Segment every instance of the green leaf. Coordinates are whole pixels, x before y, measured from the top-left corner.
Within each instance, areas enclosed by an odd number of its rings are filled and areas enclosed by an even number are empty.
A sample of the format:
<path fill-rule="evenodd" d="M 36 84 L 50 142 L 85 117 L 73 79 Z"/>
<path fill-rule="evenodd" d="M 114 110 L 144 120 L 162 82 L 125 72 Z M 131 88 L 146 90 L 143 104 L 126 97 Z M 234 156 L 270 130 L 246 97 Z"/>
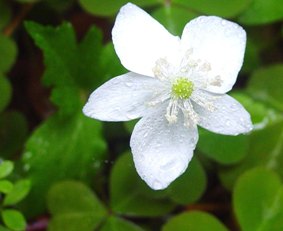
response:
<path fill-rule="evenodd" d="M 6 26 L 9 21 L 11 17 L 11 10 L 9 6 L 7 4 L 5 0 L 0 0 L 0 29 L 4 28 Z"/>
<path fill-rule="evenodd" d="M 100 16 L 111 16 L 115 15 L 122 6 L 129 2 L 128 0 L 114 0 L 116 1 L 110 0 L 103 0 L 105 1 L 97 0 L 79 0 L 79 2 L 83 9 L 92 14 Z M 161 1 L 157 0 L 132 0 L 131 2 L 140 6 L 141 7 L 152 6 L 157 4 Z"/>
<path fill-rule="evenodd" d="M 255 70 L 260 67 L 261 62 L 260 57 L 260 48 L 258 44 L 254 41 L 253 40 L 251 36 L 253 35 L 251 33 L 251 35 L 247 37 L 247 40 L 245 53 L 243 66 L 241 70 L 242 73 L 249 73 L 254 70 Z M 256 37 L 258 37 L 258 33 L 254 33 L 256 34 Z M 266 44 L 266 41 L 263 42 Z"/>
<path fill-rule="evenodd" d="M 123 66 L 120 61 L 116 53 L 115 54 L 114 46 L 112 42 L 108 42 L 103 48 L 102 53 L 100 59 L 99 65 L 101 70 L 101 74 L 99 75 L 103 76 L 103 81 L 109 80 L 109 79 L 114 77 L 125 73 L 128 72 Z"/>
<path fill-rule="evenodd" d="M 14 231 L 22 231 L 24 230 L 26 226 L 26 222 L 24 216 L 19 211 L 12 209 L 6 209 L 2 211 L 2 218 L 6 226 Z"/>
<path fill-rule="evenodd" d="M 82 108 L 82 102 L 81 98 L 85 96 L 81 92 L 80 88 L 88 89 L 93 89 L 101 83 L 103 76 L 101 73 L 99 65 L 102 48 L 102 36 L 100 31 L 94 27 L 91 28 L 81 43 L 78 45 L 73 27 L 68 23 L 64 23 L 60 26 L 56 28 L 48 26 L 43 26 L 33 22 L 26 22 L 26 28 L 36 43 L 43 51 L 46 68 L 43 79 L 46 85 L 53 87 L 51 98 L 52 102 L 59 107 L 61 114 L 66 115 L 71 115 Z"/>
<path fill-rule="evenodd" d="M 30 190 L 31 184 L 30 185 L 30 180 L 21 180 L 15 183 L 13 188 L 6 196 L 3 202 L 3 203 L 5 206 L 12 205 L 16 204 L 26 197 Z"/>
<path fill-rule="evenodd" d="M 0 231 L 12 231 L 10 229 L 3 227 L 5 226 L 0 225 Z"/>
<path fill-rule="evenodd" d="M 15 61 L 17 54 L 17 48 L 15 42 L 9 38 L 0 33 L 0 74 L 1 72 L 3 73 L 7 72 L 12 66 Z"/>
<path fill-rule="evenodd" d="M 79 49 L 78 53 L 79 53 L 78 57 L 80 58 L 79 72 L 80 74 L 76 75 L 76 82 L 81 86 L 86 89 L 92 90 L 96 87 L 102 83 L 102 79 L 103 73 L 100 66 L 100 61 L 103 57 L 103 53 L 102 40 L 102 32 L 95 27 L 92 27 L 87 33 L 82 41 L 79 45 L 78 49 Z M 82 76 L 82 72 L 83 74 L 83 79 Z M 112 65 L 112 63 L 108 67 Z"/>
<path fill-rule="evenodd" d="M 112 216 L 110 217 L 109 217 L 103 225 L 100 231 L 143 231 L 143 229 L 131 222 L 117 217 Z"/>
<path fill-rule="evenodd" d="M 252 75 L 249 82 L 248 81 L 248 85 L 247 89 L 251 96 L 252 96 L 256 99 L 269 104 L 274 107 L 281 111 L 283 111 L 283 92 L 281 86 L 283 82 L 283 64 L 278 64 L 256 70 Z"/>
<path fill-rule="evenodd" d="M 5 77 L 0 74 L 0 90 L 1 94 L 0 101 L 0 112 L 3 111 L 10 101 L 12 93 L 12 89 L 10 83 Z"/>
<path fill-rule="evenodd" d="M 73 117 L 68 119 L 55 115 L 46 120 L 39 128 L 37 128 L 28 141 L 23 158 L 24 165 L 24 169 L 31 180 L 33 186 L 27 201 L 33 209 L 30 211 L 36 214 L 44 209 L 44 201 L 42 200 L 45 196 L 50 186 L 55 182 L 65 179 L 78 179 L 90 181 L 97 171 L 97 166 L 96 162 L 100 162 L 105 153 L 106 145 L 102 137 L 101 132 L 102 128 L 101 123 L 86 117 L 80 112 L 73 115 Z"/>
<path fill-rule="evenodd" d="M 137 174 L 134 166 L 132 158 L 130 153 L 126 153 L 119 158 L 112 169 L 111 174 L 110 182 L 110 186 L 111 208 L 117 213 L 130 216 L 159 216 L 168 213 L 175 206 L 169 200 L 158 198 L 160 193 L 160 192 L 151 190 L 141 179 Z"/>
<path fill-rule="evenodd" d="M 79 91 L 75 83 L 74 77 L 77 73 L 77 64 L 79 61 L 79 57 L 77 57 L 77 50 L 75 34 L 70 23 L 63 23 L 60 27 L 56 28 L 45 26 L 31 22 L 26 22 L 25 25 L 29 33 L 35 41 L 35 42 L 43 51 L 46 68 L 43 79 L 46 86 L 55 86 L 55 94 L 53 91 L 51 98 L 54 104 L 60 108 L 62 114 L 71 114 L 80 108 L 81 106 Z M 64 97 L 66 93 L 66 98 Z"/>
<path fill-rule="evenodd" d="M 185 26 L 189 21 L 198 16 L 200 15 L 195 12 L 177 6 L 171 5 L 166 5 L 164 6 L 159 8 L 153 12 L 152 16 L 155 18 L 163 25 L 173 34 L 178 35 L 180 36 Z"/>
<path fill-rule="evenodd" d="M 195 231 L 206 231 L 210 230 L 217 231 L 228 231 L 228 229 L 213 216 L 207 213 L 198 211 L 194 211 L 196 212 L 188 212 L 180 214 L 172 218 L 162 227 L 162 231 L 182 231 L 186 230 Z"/>
<path fill-rule="evenodd" d="M 14 168 L 14 163 L 11 161 L 4 161 L 0 162 L 0 179 L 3 178 L 4 178 L 9 175 L 10 175 Z"/>
<path fill-rule="evenodd" d="M 198 13 L 210 15 L 215 15 L 223 17 L 233 17 L 244 11 L 250 4 L 253 0 L 235 0 L 231 1 L 223 0 L 199 0 L 195 1 L 181 0 L 172 0 L 172 4 L 176 4 L 180 7 L 185 7 L 198 12 Z"/>
<path fill-rule="evenodd" d="M 15 152 L 22 148 L 27 136 L 28 130 L 27 122 L 25 118 L 22 114 L 18 112 L 11 111 L 9 112 L 5 112 L 0 115 L 0 149 L 1 157 L 4 158 L 11 158 L 11 155 L 16 153 Z"/>
<path fill-rule="evenodd" d="M 233 194 L 233 204 L 236 215 L 243 231 L 248 231 L 252 230 L 259 231 L 280 231 L 283 226 L 283 187 L 279 177 L 271 171 L 261 168 L 257 168 L 243 174 L 237 181 Z"/>
<path fill-rule="evenodd" d="M 10 192 L 13 188 L 13 183 L 9 182 L 11 181 L 5 180 L 0 180 L 0 192 L 6 194 Z"/>
<path fill-rule="evenodd" d="M 196 157 L 194 157 L 189 164 L 188 168 L 183 175 L 182 175 L 178 178 L 170 185 L 166 191 L 167 191 L 169 197 L 174 201 L 180 204 L 182 204 L 186 205 L 196 201 L 202 196 L 206 188 L 206 185 L 207 181 L 205 172 L 202 166 Z"/>
<path fill-rule="evenodd" d="M 73 231 L 81 230 L 86 231 L 92 231 L 99 225 L 106 215 L 106 211 L 103 205 L 91 190 L 83 184 L 79 182 L 73 181 L 64 181 L 56 184 L 52 187 L 48 193 L 47 202 L 50 213 L 53 215 L 48 227 L 48 231 L 60 231 L 64 230 Z"/>
<path fill-rule="evenodd" d="M 269 1 L 263 0 L 253 0 L 253 1 L 249 8 L 240 15 L 239 19 L 240 23 L 243 23 L 249 25 L 258 25 L 262 24 L 271 23 L 283 19 L 283 5 L 281 0 L 267 0 Z"/>
<path fill-rule="evenodd" d="M 253 98 L 244 92 L 235 92 L 231 95 L 236 99 L 244 106 L 246 110 L 250 113 L 253 125 L 253 130 L 264 129 L 264 128 L 273 124 L 283 119 L 282 113 L 281 113 L 277 110 L 261 101 L 253 99 Z"/>
<path fill-rule="evenodd" d="M 200 130 L 200 138 L 198 143 L 198 147 L 201 152 L 206 155 L 210 158 L 222 164 L 232 164 L 238 162 L 244 158 L 248 154 L 249 141 L 249 137 L 246 135 L 228 136 L 212 133 L 206 130 Z"/>
<path fill-rule="evenodd" d="M 253 168 L 257 166 L 261 166 L 276 171 L 283 179 L 282 163 L 283 165 L 283 121 L 281 120 L 261 130 L 254 131 L 250 136 L 250 143 L 249 147 L 248 154 L 245 159 L 238 164 L 230 167 L 221 169 L 220 174 L 220 178 L 224 186 L 231 189 L 239 176 L 244 172 L 249 169 Z"/>

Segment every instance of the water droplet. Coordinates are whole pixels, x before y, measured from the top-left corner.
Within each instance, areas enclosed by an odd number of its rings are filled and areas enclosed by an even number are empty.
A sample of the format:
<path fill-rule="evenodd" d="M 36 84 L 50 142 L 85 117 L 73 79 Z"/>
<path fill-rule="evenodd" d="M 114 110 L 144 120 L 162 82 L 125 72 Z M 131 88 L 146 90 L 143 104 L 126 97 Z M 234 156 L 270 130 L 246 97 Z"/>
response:
<path fill-rule="evenodd" d="M 237 111 L 238 109 L 238 105 L 236 104 L 232 104 L 231 103 L 230 108 L 232 111 Z"/>
<path fill-rule="evenodd" d="M 124 84 L 128 87 L 134 86 L 133 85 L 133 83 L 131 82 L 127 82 Z"/>
<path fill-rule="evenodd" d="M 228 126 L 231 126 L 231 122 L 228 118 L 225 123 L 227 127 Z"/>
<path fill-rule="evenodd" d="M 227 23 L 227 21 L 225 20 L 221 20 L 221 25 L 225 26 Z"/>
<path fill-rule="evenodd" d="M 152 183 L 152 185 L 153 189 L 158 190 L 162 189 L 163 188 L 164 188 L 162 183 L 160 181 L 156 180 Z"/>
<path fill-rule="evenodd" d="M 168 171 L 169 170 L 175 166 L 176 165 L 176 161 L 174 160 L 172 160 L 160 166 L 160 169 Z"/>

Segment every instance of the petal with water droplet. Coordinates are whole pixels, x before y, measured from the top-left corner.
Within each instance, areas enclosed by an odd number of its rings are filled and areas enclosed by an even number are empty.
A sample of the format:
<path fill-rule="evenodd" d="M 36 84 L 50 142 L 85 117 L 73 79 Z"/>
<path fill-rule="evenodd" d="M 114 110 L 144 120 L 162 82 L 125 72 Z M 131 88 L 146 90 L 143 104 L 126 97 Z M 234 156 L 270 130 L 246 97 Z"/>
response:
<path fill-rule="evenodd" d="M 91 95 L 86 105 L 84 106 L 83 111 L 89 117 L 105 121 L 126 121 L 138 118 L 144 115 L 144 114 L 148 109 L 148 103 L 156 94 L 158 90 L 162 90 L 162 86 L 160 86 L 160 81 L 156 79 L 149 77 L 143 76 L 132 72 L 119 76 L 110 80 L 94 91 Z"/>
<path fill-rule="evenodd" d="M 215 16 L 201 16 L 191 21 L 185 26 L 181 39 L 182 49 L 187 50 L 192 48 L 192 55 L 195 60 L 199 59 L 210 64 L 211 70 L 204 74 L 203 80 L 206 84 L 204 88 L 215 93 L 225 93 L 231 89 L 235 82 L 239 71 L 242 65 L 246 43 L 246 33 L 242 27 L 237 24 Z"/>
<path fill-rule="evenodd" d="M 136 125 L 133 132 L 130 143 L 133 155 L 135 166 L 137 171 L 143 180 L 152 188 L 156 190 L 163 189 L 165 188 L 186 170 L 188 164 L 192 157 L 198 138 L 198 134 L 196 126 L 189 128 L 184 126 L 184 120 L 180 117 L 176 123 L 169 124 L 165 117 L 167 104 L 165 102 L 162 106 L 143 117 Z"/>
<path fill-rule="evenodd" d="M 236 135 L 249 132 L 252 130 L 252 124 L 251 119 L 249 114 L 240 103 L 233 98 L 226 94 L 222 95 L 217 95 L 206 92 L 206 100 L 213 103 L 213 110 L 211 111 L 200 106 L 192 101 L 194 109 L 199 116 L 200 120 L 199 125 L 213 132 L 226 135 Z"/>
<path fill-rule="evenodd" d="M 168 57 L 173 63 L 178 58 L 177 54 L 180 42 L 180 38 L 171 34 L 158 22 L 147 13 L 135 5 L 130 3 L 128 3 L 120 9 L 120 11 L 116 19 L 112 32 L 112 36 L 115 49 L 124 67 L 131 71 L 141 74 L 154 77 L 153 70 L 157 60 L 162 57 Z"/>

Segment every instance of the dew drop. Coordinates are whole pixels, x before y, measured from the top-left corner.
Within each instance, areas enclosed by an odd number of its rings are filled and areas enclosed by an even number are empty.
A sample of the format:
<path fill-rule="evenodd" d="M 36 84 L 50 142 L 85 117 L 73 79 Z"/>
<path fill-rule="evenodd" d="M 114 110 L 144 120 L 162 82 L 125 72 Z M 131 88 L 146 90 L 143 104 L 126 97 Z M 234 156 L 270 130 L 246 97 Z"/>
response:
<path fill-rule="evenodd" d="M 131 82 L 127 82 L 124 84 L 128 87 L 134 86 L 133 85 L 133 83 Z"/>
<path fill-rule="evenodd" d="M 160 166 L 161 171 L 162 170 L 166 170 L 167 171 L 174 167 L 176 165 L 176 161 L 174 160 L 172 160 Z"/>
<path fill-rule="evenodd" d="M 231 122 L 228 118 L 225 123 L 227 127 L 228 126 L 231 126 Z"/>
<path fill-rule="evenodd" d="M 156 180 L 152 183 L 152 187 L 156 190 L 159 190 L 163 188 L 164 188 L 162 183 L 160 181 Z"/>
<path fill-rule="evenodd" d="M 221 24 L 224 26 L 228 23 L 224 20 L 221 20 Z"/>

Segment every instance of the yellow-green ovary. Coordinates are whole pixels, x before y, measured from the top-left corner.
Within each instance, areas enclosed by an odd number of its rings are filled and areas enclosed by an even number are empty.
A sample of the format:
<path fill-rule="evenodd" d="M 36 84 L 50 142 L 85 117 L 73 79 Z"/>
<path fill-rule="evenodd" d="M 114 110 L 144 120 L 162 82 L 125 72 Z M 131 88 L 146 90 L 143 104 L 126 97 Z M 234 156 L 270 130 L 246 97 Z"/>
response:
<path fill-rule="evenodd" d="M 172 95 L 177 98 L 180 99 L 188 99 L 191 95 L 193 91 L 193 83 L 186 78 L 181 77 L 181 78 L 176 79 L 172 86 Z"/>

